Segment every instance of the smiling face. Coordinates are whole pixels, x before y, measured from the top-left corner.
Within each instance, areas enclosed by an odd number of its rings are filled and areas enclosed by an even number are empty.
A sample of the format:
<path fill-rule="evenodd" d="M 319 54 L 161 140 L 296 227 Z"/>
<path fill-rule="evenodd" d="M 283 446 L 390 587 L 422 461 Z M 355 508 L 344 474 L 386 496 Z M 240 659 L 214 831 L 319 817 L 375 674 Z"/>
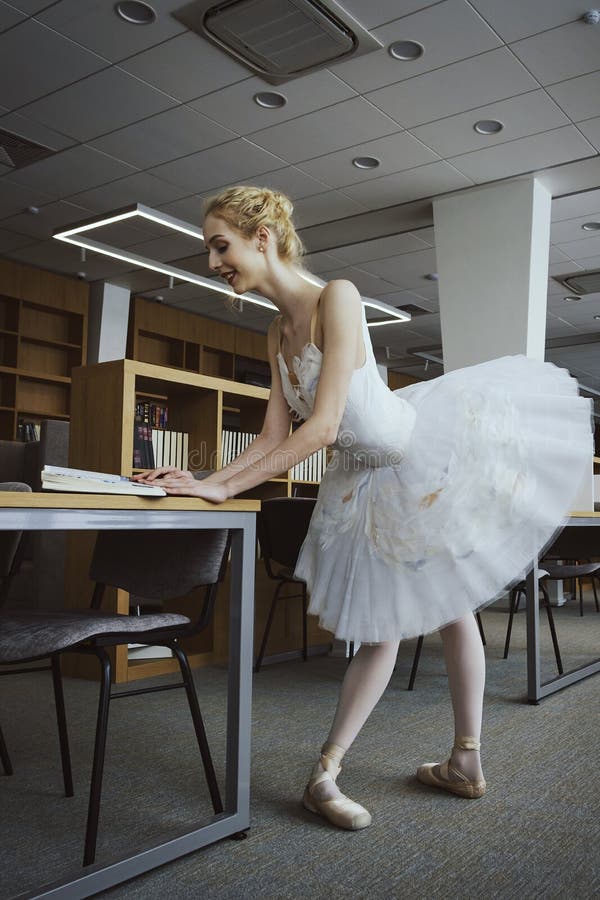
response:
<path fill-rule="evenodd" d="M 238 230 L 221 218 L 209 214 L 205 219 L 203 227 L 205 244 L 209 252 L 209 267 L 225 280 L 237 295 L 255 289 L 260 276 L 264 271 L 264 254 L 257 249 L 262 245 L 258 235 L 248 238 Z"/>

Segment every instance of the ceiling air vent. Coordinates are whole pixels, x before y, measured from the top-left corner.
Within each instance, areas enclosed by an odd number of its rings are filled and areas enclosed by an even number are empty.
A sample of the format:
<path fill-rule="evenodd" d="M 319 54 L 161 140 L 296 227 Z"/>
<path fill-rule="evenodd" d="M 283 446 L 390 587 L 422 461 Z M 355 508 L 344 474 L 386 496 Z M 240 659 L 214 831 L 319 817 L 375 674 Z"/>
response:
<path fill-rule="evenodd" d="M 581 271 L 577 273 L 569 274 L 562 276 L 558 274 L 552 277 L 570 291 L 578 295 L 582 295 L 600 292 L 600 269 L 588 271 Z"/>
<path fill-rule="evenodd" d="M 15 134 L 0 129 L 0 167 L 4 166 L 10 169 L 19 169 L 49 156 L 54 155 L 56 151 L 28 140 Z"/>
<path fill-rule="evenodd" d="M 409 313 L 413 318 L 423 315 L 430 315 L 431 311 L 417 305 L 408 303 L 401 305 L 397 308 Z"/>
<path fill-rule="evenodd" d="M 191 30 L 208 39 L 270 83 L 279 84 L 347 58 L 379 49 L 382 45 L 334 0 L 230 0 L 218 4 L 212 0 L 196 0 L 172 14 Z"/>

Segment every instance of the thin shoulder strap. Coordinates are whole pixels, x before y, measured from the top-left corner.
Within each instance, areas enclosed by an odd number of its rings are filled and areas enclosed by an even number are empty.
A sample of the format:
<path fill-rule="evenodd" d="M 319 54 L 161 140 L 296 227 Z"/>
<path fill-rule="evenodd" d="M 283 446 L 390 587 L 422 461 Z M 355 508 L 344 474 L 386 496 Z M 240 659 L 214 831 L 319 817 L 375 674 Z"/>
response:
<path fill-rule="evenodd" d="M 313 345 L 315 343 L 316 327 L 317 314 L 321 297 L 320 295 L 311 316 L 310 327 L 310 341 Z"/>
<path fill-rule="evenodd" d="M 275 320 L 277 324 L 278 344 L 278 351 L 281 355 L 282 351 L 282 347 L 281 345 L 282 341 L 281 326 L 282 316 L 280 313 Z"/>

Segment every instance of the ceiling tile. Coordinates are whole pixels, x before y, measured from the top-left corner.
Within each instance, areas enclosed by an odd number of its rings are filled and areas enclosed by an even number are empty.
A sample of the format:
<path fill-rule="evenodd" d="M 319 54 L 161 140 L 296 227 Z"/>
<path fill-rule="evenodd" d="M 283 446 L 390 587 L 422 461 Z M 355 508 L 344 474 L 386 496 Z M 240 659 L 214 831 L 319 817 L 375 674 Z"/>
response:
<path fill-rule="evenodd" d="M 543 32 L 512 44 L 511 48 L 527 67 L 530 72 L 544 85 L 551 84 L 596 70 L 600 64 L 600 28 L 585 25 L 581 20 Z"/>
<path fill-rule="evenodd" d="M 343 265 L 343 261 L 335 255 L 325 252 L 307 253 L 302 259 L 303 264 L 311 273 L 318 274 L 325 272 L 330 271 Z"/>
<path fill-rule="evenodd" d="M 585 8 L 579 0 L 507 0 L 503 0 L 499 4 L 498 0 L 469 0 L 492 27 L 497 31 L 505 42 L 515 41 L 581 18 Z"/>
<path fill-rule="evenodd" d="M 50 5 L 51 0 L 11 0 L 11 5 L 23 12 L 29 15 L 33 15 L 44 8 Z"/>
<path fill-rule="evenodd" d="M 329 281 L 336 279 L 345 279 L 351 281 L 363 296 L 372 297 L 388 293 L 396 286 L 392 283 L 385 280 L 378 275 L 368 272 L 364 269 L 351 266 L 340 266 L 323 274 L 323 278 Z"/>
<path fill-rule="evenodd" d="M 400 17 L 406 16 L 425 8 L 436 4 L 440 0 L 379 0 L 375 3 L 371 0 L 344 0 L 343 5 L 345 10 L 366 28 L 370 30 Z"/>
<path fill-rule="evenodd" d="M 23 13 L 14 8 L 14 6 L 10 6 L 4 2 L 0 2 L 0 32 L 2 32 L 22 21 L 26 17 Z"/>
<path fill-rule="evenodd" d="M 138 202 L 151 207 L 177 199 L 186 191 L 146 172 L 137 172 L 133 174 L 117 180 L 113 180 L 98 187 L 73 195 L 72 202 L 84 205 L 95 212 L 101 213 L 116 209 Z"/>
<path fill-rule="evenodd" d="M 57 128 L 82 142 L 177 105 L 174 99 L 115 67 L 111 67 L 54 93 L 26 107 L 24 111 L 27 116 Z"/>
<path fill-rule="evenodd" d="M 517 61 L 507 48 L 499 48 L 469 59 L 458 62 L 439 70 L 421 75 L 399 84 L 395 84 L 369 94 L 367 98 L 407 129 L 489 103 L 533 90 L 538 87 L 537 83 L 521 64 Z"/>
<path fill-rule="evenodd" d="M 600 202 L 597 208 L 590 214 L 575 218 L 561 221 L 554 221 L 551 226 L 550 239 L 552 244 L 563 244 L 569 242 L 585 240 L 593 236 L 593 234 L 582 229 L 582 225 L 590 221 L 595 221 L 600 223 Z"/>
<path fill-rule="evenodd" d="M 402 289 L 411 289 L 419 293 L 418 287 L 429 283 L 425 276 L 429 273 L 437 271 L 436 255 L 434 249 L 426 249 L 410 254 L 365 263 L 360 266 L 367 271 L 392 282 Z"/>
<path fill-rule="evenodd" d="M 550 86 L 547 91 L 573 121 L 578 122 L 595 116 L 600 115 L 600 72 L 593 73 L 568 80 L 564 82 Z"/>
<path fill-rule="evenodd" d="M 47 126 L 34 121 L 19 113 L 10 113 L 0 118 L 0 128 L 46 147 L 56 150 L 61 150 L 73 145 L 75 140 L 57 132 Z"/>
<path fill-rule="evenodd" d="M 559 249 L 563 250 L 572 260 L 580 261 L 600 254 L 600 235 L 589 237 L 583 239 L 559 244 Z"/>
<path fill-rule="evenodd" d="M 7 177 L 11 182 L 23 185 L 45 193 L 56 199 L 66 197 L 76 192 L 89 189 L 95 186 L 124 176 L 133 171 L 132 167 L 88 147 L 76 146 L 16 171 L 13 175 Z"/>
<path fill-rule="evenodd" d="M 342 193 L 335 191 L 327 191 L 320 194 L 299 200 L 294 206 L 294 219 L 297 226 L 301 228 L 357 214 L 365 211 L 366 207 Z"/>
<path fill-rule="evenodd" d="M 569 120 L 543 90 L 538 90 L 482 107 L 454 116 L 447 117 L 435 122 L 415 128 L 411 132 L 424 143 L 445 158 L 513 140 L 525 136 L 545 131 L 569 124 Z M 497 135 L 482 135 L 475 131 L 474 124 L 481 119 L 498 120 L 505 126 Z"/>
<path fill-rule="evenodd" d="M 252 134 L 253 142 L 293 163 L 309 159 L 346 147 L 398 131 L 398 125 L 363 98 L 357 97 L 342 102 L 323 110 L 311 113 L 297 119 Z"/>
<path fill-rule="evenodd" d="M 358 183 L 415 167 L 438 159 L 437 155 L 409 134 L 405 132 L 399 132 L 379 139 L 347 148 L 300 164 L 302 170 L 335 188 Z M 360 156 L 371 156 L 380 160 L 380 166 L 374 169 L 359 169 L 352 165 L 353 158 Z"/>
<path fill-rule="evenodd" d="M 204 245 L 202 241 L 183 234 L 173 234 L 131 245 L 127 248 L 132 252 L 156 260 L 173 262 L 177 260 L 183 260 L 193 254 L 197 255 L 204 252 Z M 183 264 L 181 268 L 186 268 Z"/>
<path fill-rule="evenodd" d="M 313 73 L 278 86 L 267 85 L 260 77 L 246 79 L 191 102 L 191 106 L 218 122 L 234 129 L 238 134 L 243 135 L 283 122 L 331 105 L 354 96 L 355 91 L 334 75 L 325 70 Z M 255 93 L 271 90 L 283 94 L 287 100 L 286 106 L 278 109 L 266 109 L 257 105 L 253 100 Z"/>
<path fill-rule="evenodd" d="M 388 304 L 397 308 L 403 308 L 409 305 L 413 305 L 432 312 L 439 312 L 439 303 L 435 300 L 427 299 L 422 297 L 413 291 L 403 290 L 405 291 L 398 291 L 388 294 L 380 295 L 378 299 Z"/>
<path fill-rule="evenodd" d="M 409 233 L 404 233 L 357 243 L 335 249 L 334 253 L 343 261 L 353 264 L 358 264 L 383 258 L 393 255 L 398 255 L 425 248 L 427 245 L 417 237 Z"/>
<path fill-rule="evenodd" d="M 285 193 L 289 198 L 296 200 L 322 193 L 328 190 L 328 186 L 308 175 L 295 166 L 288 166 L 273 172 L 270 172 L 244 179 L 245 183 L 266 187 Z M 239 182 L 235 181 L 228 185 L 220 186 L 219 190 Z"/>
<path fill-rule="evenodd" d="M 161 113 L 97 139 L 90 144 L 102 151 L 142 169 L 151 167 L 201 150 L 230 140 L 236 137 L 234 133 L 186 106 L 180 106 Z"/>
<path fill-rule="evenodd" d="M 89 210 L 63 201 L 59 201 L 39 207 L 39 213 L 35 214 L 25 211 L 20 212 L 19 214 L 3 220 L 2 224 L 3 228 L 10 228 L 23 235 L 29 236 L 29 241 L 35 238 L 43 240 L 49 239 L 56 228 L 84 218 L 89 214 Z"/>
<path fill-rule="evenodd" d="M 181 0 L 160 0 L 160 4 L 154 4 L 158 13 L 156 21 L 144 27 L 135 27 L 121 19 L 114 11 L 114 3 L 103 3 L 96 0 L 62 0 L 62 2 L 54 3 L 37 15 L 37 19 L 74 41 L 114 62 L 121 60 L 162 42 L 184 31 L 186 27 L 167 13 L 182 6 Z"/>
<path fill-rule="evenodd" d="M 186 188 L 189 193 L 195 192 L 202 193 L 210 192 L 221 185 L 258 175 L 286 165 L 284 161 L 242 138 L 162 165 L 151 170 L 159 177 Z"/>
<path fill-rule="evenodd" d="M 212 44 L 192 32 L 186 32 L 129 59 L 121 64 L 122 68 L 184 102 L 194 99 L 248 77 L 248 70 Z"/>
<path fill-rule="evenodd" d="M 465 0 L 446 0 L 438 4 L 392 22 L 385 26 L 374 30 L 373 35 L 384 44 L 382 49 L 331 67 L 332 71 L 361 93 L 392 84 L 447 65 L 500 46 L 501 42 L 497 36 Z M 395 59 L 386 51 L 391 42 L 399 40 L 414 40 L 426 47 L 423 55 L 417 60 L 406 62 Z"/>
<path fill-rule="evenodd" d="M 598 150 L 600 150 L 600 116 L 589 120 L 588 121 L 579 123 L 578 127 L 586 137 L 594 146 Z"/>
<path fill-rule="evenodd" d="M 559 337 L 566 337 L 575 334 L 575 328 L 567 322 L 559 317 L 548 314 L 546 324 L 546 338 Z M 548 348 L 545 355 L 547 361 L 553 361 L 556 357 L 560 355 L 560 351 Z"/>
<path fill-rule="evenodd" d="M 11 251 L 19 249 L 32 243 L 33 239 L 31 237 L 0 227 L 0 253 L 4 254 Z"/>
<path fill-rule="evenodd" d="M 166 213 L 187 222 L 198 225 L 201 221 L 203 200 L 199 195 L 190 195 L 174 201 L 162 204 L 156 204 L 157 208 Z"/>
<path fill-rule="evenodd" d="M 591 158 L 581 160 L 559 166 L 553 169 L 543 170 L 538 170 L 536 176 L 542 185 L 546 187 L 555 198 L 567 193 L 574 194 L 587 190 L 600 184 L 600 156 L 596 155 Z"/>
<path fill-rule="evenodd" d="M 440 161 L 406 171 L 345 188 L 344 193 L 371 209 L 377 209 L 425 197 L 429 197 L 468 186 L 472 186 L 473 182 L 446 162 Z"/>
<path fill-rule="evenodd" d="M 570 125 L 553 131 L 518 139 L 514 141 L 452 158 L 452 164 L 460 171 L 478 183 L 511 176 L 550 166 L 558 165 L 567 161 L 594 155 L 594 148 L 585 140 L 574 126 Z"/>
<path fill-rule="evenodd" d="M 52 199 L 47 193 L 37 189 L 9 182 L 6 178 L 0 178 L 0 219 L 22 212 L 29 206 L 41 206 Z"/>
<path fill-rule="evenodd" d="M 577 260 L 580 266 L 587 271 L 590 270 L 600 269 L 600 254 L 591 257 L 587 257 Z"/>
<path fill-rule="evenodd" d="M 565 264 L 569 262 L 569 258 L 561 249 L 560 251 L 558 247 L 551 245 L 549 249 L 549 264 L 553 264 L 560 263 Z"/>
<path fill-rule="evenodd" d="M 106 61 L 30 18 L 0 36 L 0 83 L 2 87 L 2 102 L 6 107 L 13 109 L 105 67 Z"/>

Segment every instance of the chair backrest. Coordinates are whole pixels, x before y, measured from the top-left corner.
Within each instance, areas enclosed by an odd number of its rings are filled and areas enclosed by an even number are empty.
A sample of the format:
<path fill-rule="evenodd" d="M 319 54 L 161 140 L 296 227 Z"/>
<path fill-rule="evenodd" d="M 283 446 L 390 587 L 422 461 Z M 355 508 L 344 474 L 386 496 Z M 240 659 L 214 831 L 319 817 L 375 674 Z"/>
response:
<path fill-rule="evenodd" d="M 591 525 L 588 527 L 584 526 L 573 526 L 564 528 L 549 547 L 545 550 L 544 556 L 565 559 L 579 560 L 600 556 L 600 535 L 595 527 Z"/>
<path fill-rule="evenodd" d="M 149 600 L 165 600 L 184 596 L 196 587 L 216 584 L 223 577 L 228 546 L 229 532 L 226 528 L 197 531 L 175 530 L 119 531 L 99 531 L 90 568 L 90 576 L 93 581 L 117 587 Z"/>
<path fill-rule="evenodd" d="M 310 498 L 275 498 L 262 501 L 261 508 L 257 521 L 258 537 L 265 562 L 272 561 L 292 569 L 296 564 L 299 552 L 307 533 L 310 521 L 317 500 Z"/>
<path fill-rule="evenodd" d="M 0 586 L 0 609 L 7 599 L 10 580 L 16 573 L 18 569 L 19 557 L 18 553 L 22 539 L 22 531 L 0 531 L 0 578 L 3 582 Z M 31 492 L 31 487 L 23 482 L 0 482 L 0 491 Z"/>

